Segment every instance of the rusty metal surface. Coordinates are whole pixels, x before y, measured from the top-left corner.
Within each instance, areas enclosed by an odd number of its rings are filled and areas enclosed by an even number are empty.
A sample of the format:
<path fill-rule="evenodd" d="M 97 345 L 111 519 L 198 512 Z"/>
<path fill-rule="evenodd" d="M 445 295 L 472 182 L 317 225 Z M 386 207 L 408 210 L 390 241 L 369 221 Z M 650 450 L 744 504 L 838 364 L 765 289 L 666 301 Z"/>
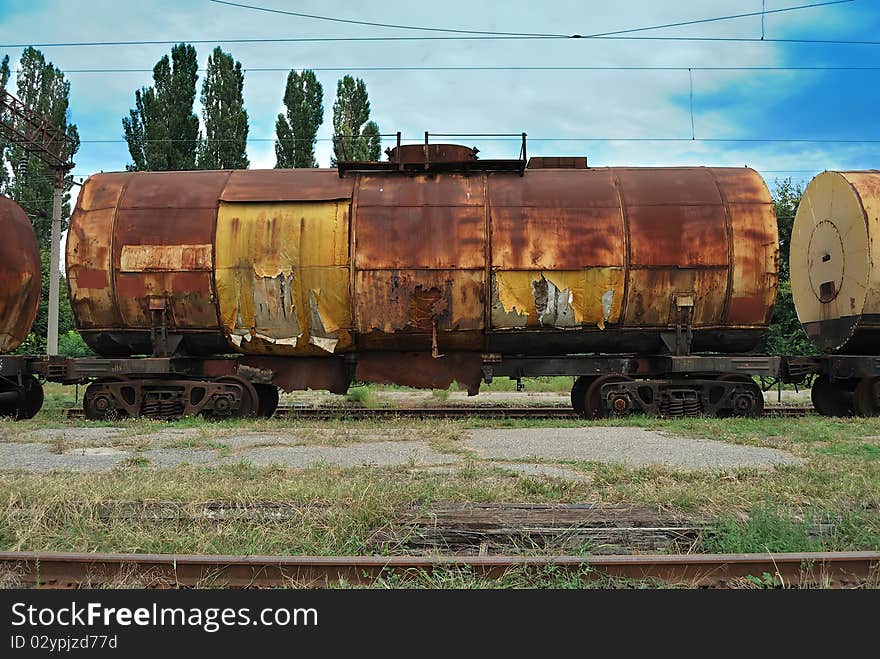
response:
<path fill-rule="evenodd" d="M 488 177 L 492 255 L 491 317 L 493 330 L 553 329 L 610 332 L 607 347 L 621 349 L 621 331 L 668 327 L 673 324 L 679 299 L 693 299 L 692 325 L 697 328 L 766 327 L 775 297 L 778 260 L 775 216 L 768 190 L 757 173 L 750 169 L 666 168 L 603 168 L 584 170 L 538 169 L 521 178 L 497 175 Z M 592 336 L 590 347 L 602 350 L 601 337 Z M 636 336 L 633 346 L 644 342 Z"/>
<path fill-rule="evenodd" d="M 484 177 L 455 174 L 439 176 L 383 176 L 374 174 L 360 176 L 354 226 L 355 256 L 354 260 L 355 324 L 361 348 L 401 350 L 430 350 L 435 342 L 440 349 L 481 350 L 485 314 L 486 236 Z"/>
<path fill-rule="evenodd" d="M 234 349 L 245 354 L 304 355 L 326 355 L 346 351 L 352 346 L 351 323 L 349 248 L 349 202 L 345 201 L 262 203 L 221 203 L 217 220 L 215 281 L 222 326 Z"/>
<path fill-rule="evenodd" d="M 779 251 L 779 238 L 773 201 L 767 185 L 756 171 L 745 168 L 710 168 L 711 173 L 726 203 L 730 220 L 731 261 L 726 322 L 734 326 L 750 325 L 765 326 L 770 322 L 778 288 Z"/>
<path fill-rule="evenodd" d="M 23 209 L 10 199 L 0 196 L 0 354 L 13 351 L 27 338 L 37 314 L 41 292 L 41 265 L 39 249 L 33 227 Z"/>
<path fill-rule="evenodd" d="M 203 329 L 217 326 L 212 260 L 194 264 L 190 271 L 163 267 L 162 261 L 169 251 L 194 252 L 209 255 L 212 249 L 219 196 L 229 177 L 229 171 L 213 172 L 189 172 L 135 173 L 127 184 L 119 202 L 114 226 L 112 254 L 117 303 L 124 326 L 130 328 L 150 328 L 153 322 L 149 310 L 151 297 L 166 299 L 171 328 L 179 329 Z M 122 252 L 135 246 L 143 256 L 131 269 L 123 268 Z"/>
<path fill-rule="evenodd" d="M 453 353 L 434 358 L 429 352 L 414 352 L 412 353 L 369 353 L 359 356 L 355 373 L 355 381 L 394 384 L 419 388 L 431 388 L 446 389 L 456 381 L 468 389 L 469 396 L 478 393 L 481 379 L 482 358 L 480 354 L 463 352 Z"/>
<path fill-rule="evenodd" d="M 334 170 L 138 173 L 99 175 L 87 181 L 71 226 L 68 253 L 71 292 L 79 326 L 111 348 L 122 340 L 145 346 L 159 300 L 165 300 L 170 332 L 188 336 L 183 346 L 211 351 L 228 339 L 228 350 L 278 356 L 327 356 L 346 351 L 421 351 L 432 353 L 496 350 L 536 353 L 662 349 L 660 335 L 682 319 L 694 325 L 694 345 L 709 350 L 748 350 L 766 326 L 775 296 L 777 260 L 775 219 L 766 185 L 748 168 L 534 168 L 523 172 L 365 172 L 340 178 Z"/>
<path fill-rule="evenodd" d="M 130 174 L 116 173 L 95 175 L 88 178 L 83 185 L 70 221 L 65 254 L 69 295 L 78 329 L 119 327 L 122 322 L 116 303 L 112 280 L 111 246 L 117 204 L 127 181 L 131 178 Z"/>
<path fill-rule="evenodd" d="M 341 358 L 313 357 L 300 357 L 294 358 L 248 355 L 241 358 L 238 363 L 237 373 L 253 381 L 273 384 L 289 392 L 296 390 L 325 390 L 339 394 L 345 394 L 348 390 L 351 379 L 350 369 Z"/>
<path fill-rule="evenodd" d="M 414 144 L 398 146 L 386 150 L 390 162 L 398 163 L 453 162 L 459 163 L 477 160 L 477 150 L 473 148 L 454 144 L 440 144 L 430 143 L 428 144 Z"/>
<path fill-rule="evenodd" d="M 344 179 L 339 177 L 335 169 L 305 169 L 237 170 L 232 172 L 220 198 L 223 202 L 271 202 L 294 201 L 323 201 L 351 199 L 354 179 Z"/>
<path fill-rule="evenodd" d="M 550 556 L 231 556 L 214 555 L 0 552 L 0 566 L 22 586 L 50 588 L 75 588 L 83 585 L 132 584 L 154 588 L 205 587 L 262 588 L 291 586 L 330 587 L 341 583 L 370 585 L 380 576 L 429 576 L 435 571 L 465 571 L 479 578 L 499 579 L 516 571 L 545 573 L 549 570 L 572 573 L 585 580 L 602 580 L 610 577 L 640 580 L 649 580 L 692 587 L 723 587 L 742 583 L 748 577 L 772 576 L 781 587 L 815 586 L 850 587 L 854 585 L 876 585 L 880 574 L 880 552 L 813 552 L 769 554 L 697 554 Z"/>
<path fill-rule="evenodd" d="M 532 157 L 528 160 L 527 169 L 587 169 L 588 165 L 586 156 L 574 156 L 566 157 L 562 157 Z"/>

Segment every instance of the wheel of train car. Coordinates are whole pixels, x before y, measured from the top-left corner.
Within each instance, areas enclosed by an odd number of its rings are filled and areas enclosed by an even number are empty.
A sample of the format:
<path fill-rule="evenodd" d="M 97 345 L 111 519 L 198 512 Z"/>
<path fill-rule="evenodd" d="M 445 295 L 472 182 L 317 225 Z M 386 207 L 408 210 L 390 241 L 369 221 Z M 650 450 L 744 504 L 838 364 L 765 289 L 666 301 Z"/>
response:
<path fill-rule="evenodd" d="M 852 416 L 854 412 L 854 397 L 852 389 L 843 381 L 833 381 L 825 375 L 821 375 L 814 380 L 811 390 L 811 398 L 814 408 L 821 414 L 825 416 L 834 416 L 841 417 Z"/>
<path fill-rule="evenodd" d="M 258 400 L 258 407 L 257 412 L 258 416 L 265 418 L 271 418 L 277 409 L 279 401 L 279 392 L 276 386 L 269 384 L 253 384 L 256 391 Z"/>
<path fill-rule="evenodd" d="M 880 378 L 865 377 L 859 381 L 854 390 L 853 395 L 853 409 L 856 415 L 865 417 L 876 416 L 880 416 Z"/>
<path fill-rule="evenodd" d="M 239 376 L 233 375 L 219 378 L 215 382 L 237 384 L 241 386 L 243 391 L 241 403 L 238 409 L 232 414 L 237 417 L 249 417 L 258 414 L 259 397 L 254 385 L 248 380 Z"/>
<path fill-rule="evenodd" d="M 22 387 L 22 392 L 17 410 L 16 418 L 20 420 L 32 419 L 40 410 L 44 401 L 44 395 L 42 386 L 38 380 L 32 376 L 27 376 L 23 378 Z"/>
<path fill-rule="evenodd" d="M 585 399 L 587 391 L 592 383 L 595 381 L 598 376 L 581 376 L 576 379 L 573 385 L 571 392 L 571 405 L 576 414 L 581 417 L 585 417 Z"/>
<path fill-rule="evenodd" d="M 749 376 L 738 374 L 724 374 L 715 379 L 722 382 L 737 382 L 745 385 L 739 392 L 735 393 L 732 402 L 732 409 L 727 411 L 727 415 L 742 417 L 753 417 L 762 416 L 764 409 L 764 398 L 762 390 Z"/>
<path fill-rule="evenodd" d="M 91 382 L 86 389 L 83 396 L 83 410 L 87 419 L 92 420 L 105 420 L 111 417 L 118 417 L 127 416 L 125 412 L 116 409 L 113 404 L 113 400 L 111 395 L 105 392 L 100 391 L 98 385 L 109 382 L 118 382 L 126 380 L 126 378 L 111 376 L 97 379 Z"/>
<path fill-rule="evenodd" d="M 589 386 L 584 397 L 585 402 L 584 417 L 590 419 L 594 419 L 603 418 L 609 416 L 609 412 L 604 409 L 602 404 L 601 391 L 602 387 L 607 384 L 632 381 L 632 378 L 623 375 L 615 374 L 610 374 L 597 377 Z M 621 398 L 613 401 L 614 409 L 610 411 L 617 414 L 626 414 L 629 410 L 627 401 Z"/>

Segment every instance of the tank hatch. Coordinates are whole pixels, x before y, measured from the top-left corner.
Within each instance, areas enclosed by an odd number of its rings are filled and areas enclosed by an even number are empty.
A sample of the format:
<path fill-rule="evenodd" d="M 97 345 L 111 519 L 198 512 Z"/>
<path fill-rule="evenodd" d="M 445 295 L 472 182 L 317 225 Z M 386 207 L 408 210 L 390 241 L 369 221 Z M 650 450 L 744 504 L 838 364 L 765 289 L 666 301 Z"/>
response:
<path fill-rule="evenodd" d="M 386 149 L 387 161 L 353 161 L 341 159 L 336 163 L 340 178 L 347 172 L 406 172 L 410 173 L 429 172 L 466 172 L 499 171 L 516 172 L 522 175 L 528 161 L 526 147 L 526 134 L 457 135 L 437 134 L 438 137 L 466 137 L 513 138 L 517 141 L 521 140 L 521 147 L 517 159 L 478 159 L 479 149 L 458 144 L 444 143 L 430 143 L 430 133 L 425 133 L 423 143 L 402 145 L 401 133 L 397 132 L 396 146 Z M 338 139 L 338 150 L 344 154 L 344 143 Z"/>

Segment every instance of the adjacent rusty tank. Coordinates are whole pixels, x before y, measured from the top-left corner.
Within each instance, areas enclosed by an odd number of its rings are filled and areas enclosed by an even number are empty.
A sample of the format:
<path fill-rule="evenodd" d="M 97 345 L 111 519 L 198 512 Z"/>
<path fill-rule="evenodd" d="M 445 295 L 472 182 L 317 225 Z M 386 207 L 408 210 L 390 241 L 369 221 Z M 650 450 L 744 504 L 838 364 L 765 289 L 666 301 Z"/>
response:
<path fill-rule="evenodd" d="M 8 353 L 16 349 L 26 338 L 36 318 L 39 306 L 41 289 L 41 265 L 39 249 L 35 234 L 29 219 L 20 206 L 10 199 L 0 196 L 0 354 Z"/>
<path fill-rule="evenodd" d="M 823 352 L 877 355 L 880 341 L 880 243 L 880 171 L 827 171 L 816 176 L 807 187 L 798 208 L 792 232 L 790 259 L 792 293 L 799 319 L 809 337 Z"/>
<path fill-rule="evenodd" d="M 166 350 L 176 354 L 202 355 L 226 353 L 309 358 L 411 352 L 430 356 L 489 353 L 546 355 L 597 352 L 662 352 L 675 349 L 677 337 L 687 336 L 687 349 L 733 353 L 749 351 L 758 344 L 768 326 L 777 288 L 778 238 L 771 196 L 761 177 L 749 168 L 587 168 L 583 159 L 535 159 L 521 171 L 480 170 L 475 156 L 452 161 L 460 147 L 445 145 L 423 154 L 436 160 L 421 167 L 418 152 L 403 146 L 395 155 L 400 169 L 383 162 L 362 168 L 98 174 L 86 180 L 70 224 L 66 260 L 71 299 L 79 331 L 97 353 L 107 356 L 155 353 L 156 336 L 167 337 Z"/>

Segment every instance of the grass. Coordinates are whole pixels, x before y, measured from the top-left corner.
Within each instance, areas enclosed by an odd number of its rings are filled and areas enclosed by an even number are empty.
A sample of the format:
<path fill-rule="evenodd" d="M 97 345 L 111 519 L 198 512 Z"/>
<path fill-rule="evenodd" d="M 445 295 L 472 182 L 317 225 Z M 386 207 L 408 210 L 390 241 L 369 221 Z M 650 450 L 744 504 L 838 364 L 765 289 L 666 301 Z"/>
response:
<path fill-rule="evenodd" d="M 828 419 L 821 417 L 741 419 L 662 419 L 639 417 L 591 422 L 568 420 L 358 420 L 301 421 L 296 419 L 207 421 L 196 417 L 171 423 L 127 419 L 110 424 L 65 419 L 61 407 L 70 400 L 70 389 L 47 386 L 47 406 L 35 420 L 23 422 L 0 421 L 0 441 L 20 441 L 31 431 L 54 426 L 72 431 L 43 440 L 56 452 L 87 445 L 120 446 L 134 451 L 121 467 L 105 473 L 46 473 L 4 472 L 0 482 L 0 549 L 258 554 L 356 554 L 388 551 L 372 543 L 373 534 L 403 510 L 439 502 L 630 503 L 715 521 L 694 549 L 721 553 L 880 549 L 880 419 Z M 489 427 L 579 427 L 594 425 L 627 425 L 687 436 L 784 450 L 803 459 L 806 464 L 769 470 L 747 469 L 707 472 L 570 461 L 558 461 L 586 477 L 584 482 L 519 475 L 470 454 L 462 444 L 469 429 Z M 294 435 L 298 444 L 340 446 L 362 441 L 421 440 L 437 452 L 462 454 L 461 465 L 444 471 L 417 469 L 412 466 L 341 468 L 321 466 L 301 470 L 256 466 L 243 459 L 223 466 L 181 466 L 169 469 L 154 469 L 137 450 L 157 447 L 205 449 L 234 459 L 239 448 L 227 438 L 246 432 L 262 433 L 267 444 L 289 441 Z M 286 519 L 211 519 L 198 514 L 199 507 L 210 501 L 286 503 L 300 512 Z M 121 502 L 145 503 L 171 502 L 191 512 L 173 520 L 157 520 L 144 515 L 106 516 L 106 505 Z M 379 587 L 496 587 L 469 574 L 439 573 L 405 582 L 381 581 Z M 536 583 L 514 573 L 502 585 L 583 586 L 588 580 L 564 575 L 543 575 Z M 76 439 L 78 427 L 119 427 L 118 436 Z M 360 402 L 369 404 L 379 388 L 358 387 Z M 144 437 L 158 431 L 173 431 L 160 441 Z M 773 586 L 758 579 L 748 587 Z M 616 586 L 633 587 L 645 584 L 621 583 Z"/>

